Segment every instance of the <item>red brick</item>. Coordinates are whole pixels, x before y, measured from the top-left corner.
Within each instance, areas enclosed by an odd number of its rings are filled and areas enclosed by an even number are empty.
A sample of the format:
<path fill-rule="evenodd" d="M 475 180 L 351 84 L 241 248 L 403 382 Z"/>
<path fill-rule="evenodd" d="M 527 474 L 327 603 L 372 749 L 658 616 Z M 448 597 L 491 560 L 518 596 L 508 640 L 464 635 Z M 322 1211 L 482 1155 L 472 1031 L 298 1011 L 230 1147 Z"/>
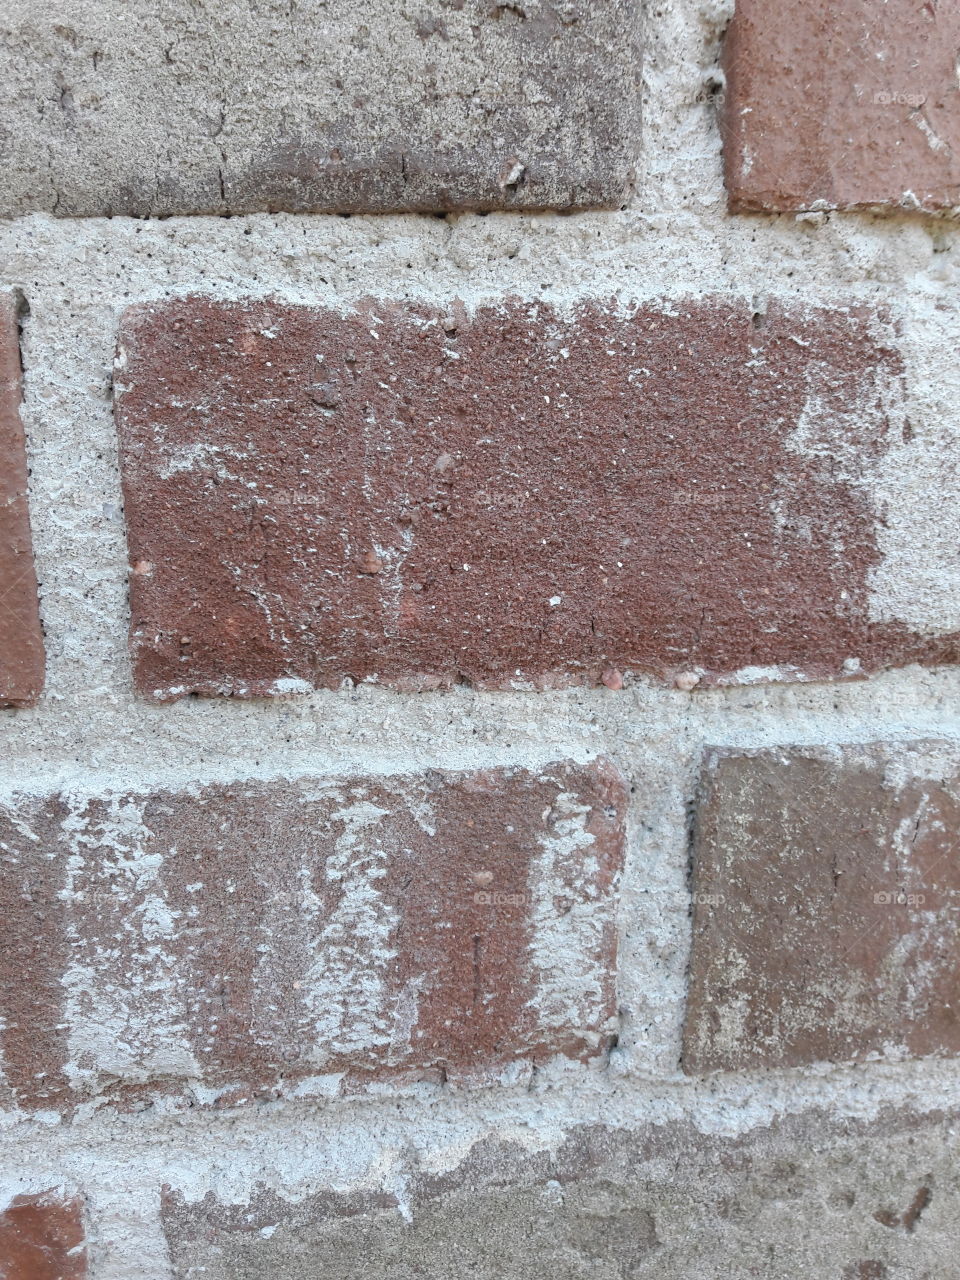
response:
<path fill-rule="evenodd" d="M 764 319 L 740 304 L 704 301 L 622 315 L 603 304 L 584 304 L 571 316 L 519 302 L 454 316 L 403 305 L 366 303 L 347 315 L 264 302 L 229 304 L 191 299 L 134 308 L 123 320 L 117 406 L 131 565 L 131 640 L 138 691 L 161 700 L 192 692 L 250 696 L 375 679 L 414 689 L 467 680 L 486 687 L 599 681 L 633 670 L 668 678 L 694 667 L 719 680 L 746 666 L 775 664 L 809 676 L 837 675 L 855 657 L 864 667 L 955 658 L 956 640 L 919 639 L 902 627 L 869 623 L 869 576 L 879 559 L 875 515 L 862 488 L 840 477 L 828 447 L 802 452 L 790 440 L 815 403 L 818 432 L 841 422 L 851 445 L 875 460 L 903 428 L 883 408 L 899 384 L 902 363 L 869 312 L 770 310 Z"/>
<path fill-rule="evenodd" d="M 34 705 L 44 685 L 44 648 L 38 608 L 38 592 L 32 549 L 27 500 L 28 478 L 23 429 L 20 417 L 21 383 L 17 305 L 11 293 L 0 293 L 0 707 Z"/>
<path fill-rule="evenodd" d="M 615 1027 L 616 885 L 622 858 L 625 787 L 611 766 L 601 763 L 363 779 L 250 782 L 96 798 L 24 797 L 0 816 L 3 856 L 20 874 L 9 882 L 0 990 L 5 1079 L 22 1106 L 63 1106 L 116 1080 L 122 1087 L 188 1078 L 237 1100 L 305 1076 L 347 1074 L 351 1088 L 379 1075 L 420 1079 L 483 1077 L 516 1061 L 601 1053 Z"/>
<path fill-rule="evenodd" d="M 960 1053 L 960 959 L 956 947 L 956 916 L 960 901 L 960 754 L 954 744 L 930 742 L 712 753 L 708 759 L 697 812 L 694 859 L 693 945 L 683 1062 L 688 1073 L 858 1060 L 886 1051 L 917 1056 Z"/>
<path fill-rule="evenodd" d="M 881 206 L 938 211 L 960 205 L 960 88 L 955 65 L 960 42 L 960 8 L 918 0 L 812 0 L 799 5 L 786 0 L 737 0 L 735 16 L 726 38 L 723 59 L 728 84 L 722 114 L 726 179 L 732 210 L 780 211 Z"/>
<path fill-rule="evenodd" d="M 53 1191 L 41 1194 L 17 1196 L 6 1209 L 0 1212 L 0 1275 L 5 1280 L 83 1280 L 87 1275 L 86 1251 L 81 1202 L 75 1198 L 61 1199 Z"/>

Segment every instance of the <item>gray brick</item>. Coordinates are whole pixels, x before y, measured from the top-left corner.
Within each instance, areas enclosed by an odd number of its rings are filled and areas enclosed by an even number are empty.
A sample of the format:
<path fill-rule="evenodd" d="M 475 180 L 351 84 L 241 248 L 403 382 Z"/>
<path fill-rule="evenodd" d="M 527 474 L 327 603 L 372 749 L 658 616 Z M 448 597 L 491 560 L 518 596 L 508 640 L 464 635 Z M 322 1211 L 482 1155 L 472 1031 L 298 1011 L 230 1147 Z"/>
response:
<path fill-rule="evenodd" d="M 263 211 L 384 211 L 606 206 L 620 204 L 628 190 L 639 137 L 639 1 L 630 0 L 533 0 L 498 4 L 488 0 L 379 0 L 361 6 L 349 0 L 314 0 L 198 6 L 183 0 L 82 0 L 67 11 L 47 0 L 15 0 L 5 7 L 0 54 L 0 163 L 4 177 L 0 215 L 45 211 L 60 215 L 158 215 Z"/>

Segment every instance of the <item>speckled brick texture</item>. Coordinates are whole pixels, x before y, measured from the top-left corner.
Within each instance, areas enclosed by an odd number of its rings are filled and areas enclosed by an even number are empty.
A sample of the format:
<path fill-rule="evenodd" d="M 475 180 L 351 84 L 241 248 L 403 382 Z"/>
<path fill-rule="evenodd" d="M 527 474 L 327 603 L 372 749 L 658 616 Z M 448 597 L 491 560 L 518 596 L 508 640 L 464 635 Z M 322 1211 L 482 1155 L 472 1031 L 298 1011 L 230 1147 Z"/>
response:
<path fill-rule="evenodd" d="M 796 677 L 839 676 L 908 662 L 953 660 L 957 637 L 924 637 L 869 619 L 868 579 L 878 560 L 876 514 L 838 467 L 828 444 L 839 429 L 865 458 L 884 453 L 904 430 L 902 370 L 894 328 L 870 311 L 770 307 L 764 314 L 716 298 L 627 311 L 590 301 L 565 314 L 552 307 L 509 302 L 469 314 L 454 302 L 449 313 L 371 300 L 349 313 L 193 299 L 135 308 L 123 319 L 115 387 L 131 565 L 131 641 L 138 691 L 159 701 L 192 693 L 261 696 L 375 679 L 413 690 L 467 681 L 492 688 L 617 680 L 627 670 L 671 679 L 679 670 L 722 681 L 750 668 L 780 668 Z"/>
<path fill-rule="evenodd" d="M 8 939 L 0 966 L 4 1081 L 17 1104 L 44 1110 L 134 1086 L 146 1097 L 195 1081 L 220 1100 L 270 1098 L 310 1076 L 323 1093 L 385 1077 L 426 1080 L 494 1078 L 513 1063 L 602 1055 L 616 1029 L 614 918 L 623 852 L 625 785 L 609 763 L 584 768 L 561 764 L 537 771 L 497 770 L 387 778 L 253 782 L 101 797 L 17 797 L 0 810 Z"/>
<path fill-rule="evenodd" d="M 960 892 L 960 755 L 950 741 L 717 753 L 708 756 L 696 818 L 693 875 L 693 943 L 683 1059 L 687 1072 L 794 1066 L 820 1061 L 862 1060 L 868 1057 L 960 1053 L 960 1010 L 956 997 L 960 968 L 954 941 Z"/>
<path fill-rule="evenodd" d="M 736 211 L 785 211 L 864 208 L 942 211 L 960 208 L 960 82 L 956 69 L 960 44 L 960 12 L 954 4 L 914 0 L 842 0 L 809 0 L 800 6 L 785 0 L 738 0 L 722 56 L 727 85 L 721 121 L 726 179 L 731 208 Z"/>
<path fill-rule="evenodd" d="M 21 394 L 21 368 L 18 331 L 19 298 L 11 292 L 0 291 L 0 707 L 29 706 L 37 700 L 44 683 L 44 648 L 38 608 L 38 590 L 32 547 L 28 505 L 28 472 L 24 434 L 20 416 Z"/>
<path fill-rule="evenodd" d="M 640 146 L 640 0 L 526 0 L 521 4 L 476 0 L 367 0 L 265 0 L 198 6 L 185 0 L 83 0 L 66 14 L 51 0 L 8 0 L 0 27 L 0 173 L 0 216 L 49 211 L 57 216 L 219 214 L 265 211 L 312 212 L 617 207 L 630 195 Z"/>

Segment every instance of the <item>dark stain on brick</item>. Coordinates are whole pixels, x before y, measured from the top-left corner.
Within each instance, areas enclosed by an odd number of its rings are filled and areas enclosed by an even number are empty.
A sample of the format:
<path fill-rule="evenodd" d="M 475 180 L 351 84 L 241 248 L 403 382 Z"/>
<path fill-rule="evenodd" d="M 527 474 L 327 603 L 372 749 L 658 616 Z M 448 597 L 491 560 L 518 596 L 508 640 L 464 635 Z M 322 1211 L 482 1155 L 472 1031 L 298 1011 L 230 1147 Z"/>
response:
<path fill-rule="evenodd" d="M 900 1213 L 887 1209 L 878 1210 L 874 1215 L 875 1219 L 883 1225 L 892 1228 L 901 1228 L 910 1233 L 914 1230 L 923 1213 L 930 1204 L 932 1197 L 932 1189 L 928 1186 L 923 1184 L 919 1189 L 907 1209 Z"/>

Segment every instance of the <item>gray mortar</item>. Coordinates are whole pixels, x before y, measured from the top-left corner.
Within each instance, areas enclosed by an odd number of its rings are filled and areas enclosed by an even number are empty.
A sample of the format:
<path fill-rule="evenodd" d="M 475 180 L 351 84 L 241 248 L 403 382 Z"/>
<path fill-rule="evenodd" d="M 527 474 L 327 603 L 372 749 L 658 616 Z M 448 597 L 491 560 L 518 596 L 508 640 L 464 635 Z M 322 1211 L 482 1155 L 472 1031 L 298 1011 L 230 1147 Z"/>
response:
<path fill-rule="evenodd" d="M 118 315 L 128 302 L 199 291 L 226 298 L 259 295 L 337 306 L 367 294 L 474 303 L 507 291 L 564 305 L 591 292 L 634 299 L 713 294 L 888 306 L 904 325 L 914 437 L 863 481 L 890 516 L 874 581 L 874 614 L 934 632 L 960 620 L 957 359 L 960 323 L 953 300 L 960 277 L 960 231 L 952 224 L 919 218 L 726 218 L 713 110 L 703 93 L 731 5 L 668 0 L 647 12 L 645 179 L 638 200 L 618 214 L 356 218 L 272 216 L 151 222 L 25 218 L 0 227 L 0 281 L 24 289 L 32 307 L 23 332 L 33 525 L 48 651 L 47 690 L 37 710 L 2 713 L 6 753 L 2 789 L 126 785 L 296 773 L 536 763 L 609 754 L 636 787 L 621 917 L 621 1043 L 608 1062 L 585 1068 L 559 1062 L 530 1078 L 473 1093 L 424 1088 L 346 1101 L 292 1100 L 231 1113 L 200 1109 L 86 1114 L 69 1126 L 0 1119 L 0 1167 L 7 1192 L 66 1183 L 90 1191 L 96 1280 L 159 1280 L 171 1274 L 156 1215 L 161 1181 L 242 1203 L 259 1179 L 296 1198 L 323 1188 L 402 1187 L 412 1153 L 439 1171 L 454 1167 L 478 1138 L 507 1131 L 533 1147 L 555 1144 L 575 1125 L 593 1121 L 631 1129 L 655 1119 L 683 1118 L 706 1132 L 747 1133 L 772 1117 L 822 1106 L 836 1116 L 875 1116 L 885 1106 L 954 1107 L 960 1064 L 951 1061 L 885 1062 L 687 1080 L 678 1071 L 689 926 L 686 816 L 705 744 L 744 746 L 960 736 L 960 671 L 907 669 L 844 685 L 758 685 L 686 694 L 638 682 L 618 694 L 604 689 L 480 695 L 467 688 L 410 697 L 367 686 L 267 703 L 207 701 L 152 708 L 133 699 L 126 645 L 126 558 L 109 384 Z"/>

